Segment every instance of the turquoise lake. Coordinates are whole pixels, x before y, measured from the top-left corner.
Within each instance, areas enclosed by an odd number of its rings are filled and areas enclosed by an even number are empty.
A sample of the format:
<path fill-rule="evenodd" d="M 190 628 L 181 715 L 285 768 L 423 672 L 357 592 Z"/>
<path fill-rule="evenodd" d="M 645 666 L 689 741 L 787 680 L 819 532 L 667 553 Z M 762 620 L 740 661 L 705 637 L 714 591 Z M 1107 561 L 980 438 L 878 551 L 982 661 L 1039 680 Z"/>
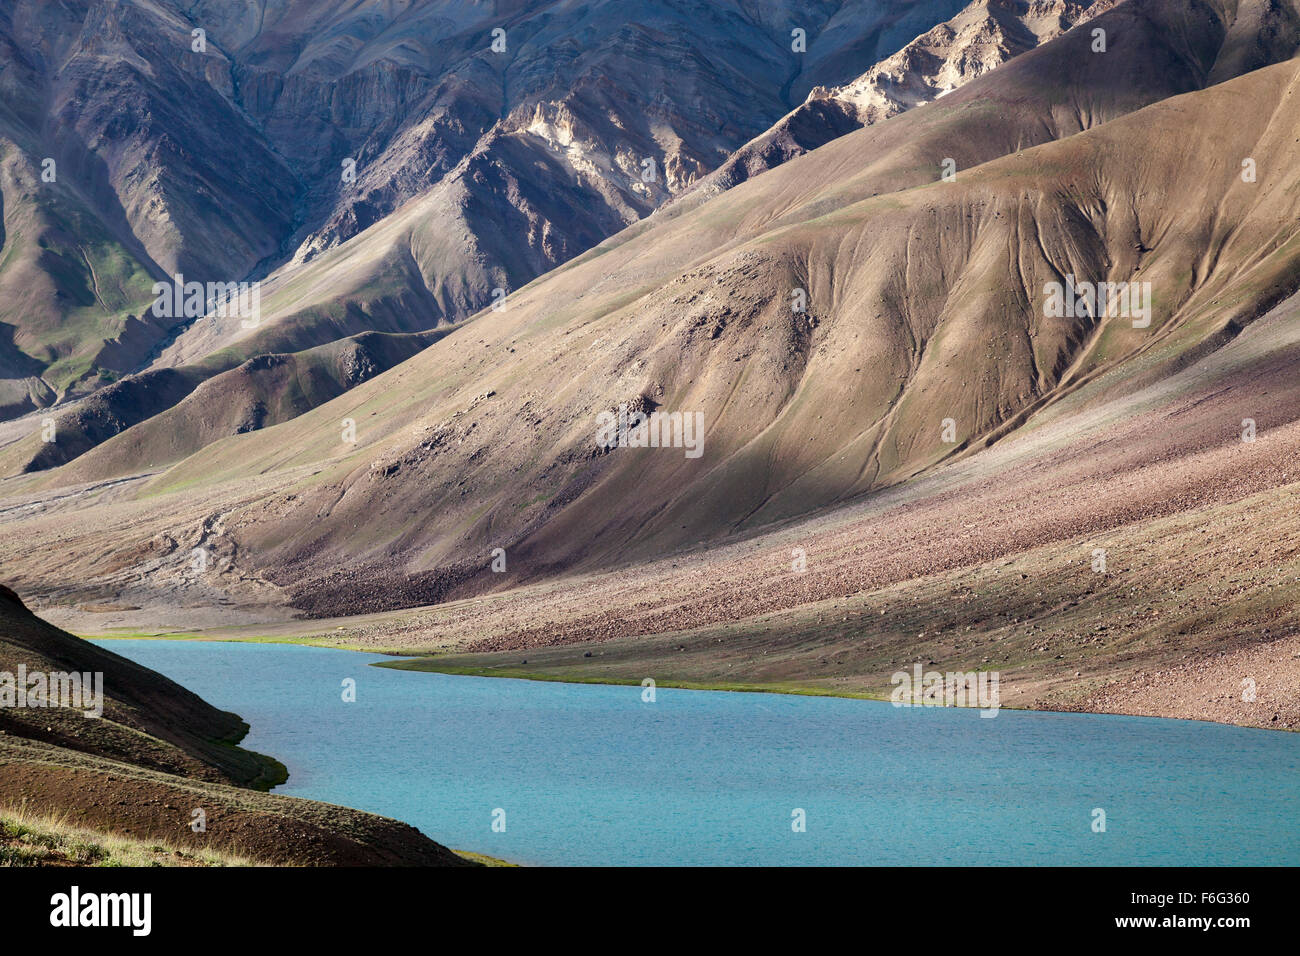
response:
<path fill-rule="evenodd" d="M 405 820 L 442 844 L 527 864 L 880 865 L 1239 865 L 1300 864 L 1300 734 L 1151 718 L 1003 711 L 991 720 L 972 710 L 897 707 L 875 701 L 659 689 L 654 703 L 643 703 L 641 688 L 450 676 L 369 667 L 380 655 L 290 645 L 114 640 L 98 643 L 170 677 L 252 725 L 243 745 L 283 761 L 290 781 L 275 792 L 345 805 Z M 1106 811 L 1106 832 L 1092 832 L 1095 807 Z M 344 702 L 342 681 L 356 680 L 356 702 Z M 791 828 L 795 809 L 805 811 L 806 832 Z M 493 813 L 505 811 L 505 832 L 493 832 Z"/>

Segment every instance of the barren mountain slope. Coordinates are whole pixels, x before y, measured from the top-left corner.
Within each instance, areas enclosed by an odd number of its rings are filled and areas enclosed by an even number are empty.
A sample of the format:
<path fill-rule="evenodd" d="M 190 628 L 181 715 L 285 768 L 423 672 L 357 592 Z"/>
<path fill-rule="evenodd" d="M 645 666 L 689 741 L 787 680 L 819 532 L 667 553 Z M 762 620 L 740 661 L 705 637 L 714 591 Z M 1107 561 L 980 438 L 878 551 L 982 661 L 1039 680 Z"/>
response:
<path fill-rule="evenodd" d="M 1296 364 L 1300 354 L 1300 296 L 1294 296 L 1213 353 L 1143 388 L 1116 371 L 1043 411 L 1028 427 L 978 455 L 816 518 L 640 565 L 549 579 L 509 590 L 411 611 L 234 628 L 172 606 L 125 613 L 49 611 L 78 627 L 206 628 L 213 636 L 305 639 L 344 646 L 440 654 L 410 667 L 494 675 L 713 685 L 821 693 L 888 693 L 890 675 L 919 661 L 946 670 L 997 670 L 1005 705 L 1152 714 L 1275 727 L 1300 727 L 1300 550 L 1296 546 L 1300 464 Z M 99 514 L 116 524 L 121 508 L 104 503 Z M 1243 420 L 1255 422 L 1254 441 L 1243 441 Z M 1245 677 L 1258 689 L 1254 700 L 1241 695 Z"/>
<path fill-rule="evenodd" d="M 1294 296 L 1219 350 L 1153 385 L 1112 389 L 1108 400 L 1080 392 L 1052 408 L 1010 439 L 929 476 L 826 515 L 728 545 L 612 572 L 567 578 L 428 609 L 321 627 L 320 639 L 364 647 L 472 651 L 412 664 L 419 669 L 574 679 L 711 683 L 822 692 L 888 694 L 892 673 L 927 660 L 943 670 L 996 670 L 1001 674 L 1003 704 L 1176 716 L 1273 727 L 1300 727 L 1300 524 L 1300 386 L 1293 372 L 1300 355 L 1300 296 Z M 1247 677 L 1259 696 L 1241 694 Z"/>
<path fill-rule="evenodd" d="M 258 865 L 322 866 L 465 866 L 473 864 L 401 821 L 339 806 L 164 773 L 18 737 L 0 737 L 0 808 L 24 814 L 36 807 L 57 820 L 109 836 L 124 837 L 150 845 L 162 843 L 196 853 L 207 851 L 237 855 Z M 204 809 L 206 830 L 197 833 L 190 829 L 192 809 Z"/>
<path fill-rule="evenodd" d="M 1107 54 L 1093 53 L 1091 35 L 1077 31 L 1051 45 L 1053 49 L 1021 58 L 968 90 L 957 91 L 917 117 L 898 117 L 869 139 L 826 152 L 825 174 L 810 180 L 787 176 L 758 203 L 733 203 L 724 217 L 692 217 L 689 231 L 679 227 L 653 258 L 679 268 L 724 242 L 753 235 L 804 204 L 812 214 L 865 197 L 934 181 L 949 158 L 958 171 L 1026 146 L 1075 133 L 1169 95 L 1198 87 L 1247 46 L 1239 22 L 1200 0 L 1134 0 L 1098 20 L 1112 35 Z M 240 319 L 210 317 L 192 326 L 143 378 L 191 383 L 237 365 L 244 357 L 269 352 L 291 352 L 372 326 L 395 331 L 428 304 L 417 262 L 451 255 L 442 243 L 452 203 L 441 186 L 355 238 L 302 267 L 283 271 L 266 283 L 264 324 L 254 332 L 242 329 Z M 9 473 L 57 464 L 162 410 L 154 405 L 139 405 L 135 417 L 118 415 L 114 428 L 96 429 L 76 407 L 58 418 L 59 448 L 44 448 L 35 417 L 4 430 L 20 440 L 0 454 L 0 467 Z M 662 237 L 664 220 L 683 214 L 693 200 L 653 217 Z M 136 447 L 160 448 L 158 438 L 138 435 L 131 440 Z M 131 469 L 129 457 L 110 452 L 119 474 Z M 632 281 L 667 281 L 672 274 L 667 268 Z M 153 467 L 168 462 L 155 456 L 138 461 L 136 467 Z M 104 467 L 87 464 L 78 473 L 105 474 Z M 1272 32 L 1267 43 L 1279 45 L 1281 33 Z M 1070 77 L 1067 94 L 1060 89 L 1061 76 Z M 638 233 L 635 229 L 614 241 L 621 242 Z"/>
<path fill-rule="evenodd" d="M 766 131 L 736 151 L 722 166 L 670 201 L 669 205 L 694 204 L 862 126 L 874 123 L 949 93 L 1012 58 L 1116 7 L 1122 0 L 976 0 L 949 21 L 939 25 L 842 87 L 813 89 L 807 100 Z M 1220 49 L 1203 82 L 1209 85 L 1294 55 L 1300 23 L 1300 5 L 1293 0 L 1245 0 L 1241 2 L 1210 1 L 1199 10 L 1212 9 L 1227 29 Z M 1149 29 L 1162 12 L 1155 5 L 1133 4 L 1128 22 L 1113 17 L 1086 30 L 1089 46 L 1097 42 L 1096 29 L 1107 31 L 1101 39 L 1108 45 L 1134 28 Z M 1196 15 L 1197 4 L 1186 9 Z"/>
<path fill-rule="evenodd" d="M 938 102 L 844 138 L 694 209 L 624 236 L 549 276 L 392 371 L 285 425 L 218 443 L 148 484 L 124 484 L 113 496 L 158 495 L 109 549 L 123 569 L 148 557 L 151 576 L 133 585 L 138 601 L 171 575 L 152 542 L 161 534 L 189 536 L 190 516 L 168 528 L 168 514 L 221 515 L 235 563 L 214 570 L 213 583 L 269 577 L 289 587 L 299 605 L 321 614 L 434 601 L 462 589 L 496 587 L 559 569 L 596 569 L 812 511 L 914 474 L 965 447 L 988 441 L 1116 362 L 1129 380 L 1155 379 L 1225 340 L 1295 283 L 1295 60 L 960 173 L 957 180 L 873 197 L 882 184 L 926 175 L 920 158 L 970 146 L 970 118 L 1005 82 L 1052 71 L 1056 50 L 1073 56 L 1069 34 Z M 691 459 L 680 449 L 595 448 L 596 412 L 640 396 L 668 411 L 703 412 L 706 429 L 703 456 Z M 1152 283 L 1152 326 L 1136 330 L 1130 318 L 1045 317 L 1044 287 L 1066 275 Z M 34 577 L 48 591 L 109 581 L 90 560 L 99 532 L 60 539 L 63 567 Z M 34 501 L 10 512 L 24 535 L 53 534 L 62 504 L 42 516 L 39 490 Z M 1188 64 L 1209 71 L 1225 33 L 1205 27 L 1208 39 Z M 57 473 L 60 482 L 91 478 L 91 455 Z M 1116 102 L 1120 90 L 1081 87 L 1076 101 Z M 487 571 L 493 547 L 508 549 L 507 573 Z M 991 138 L 1018 134 L 1010 120 L 983 126 Z M 807 290 L 808 313 L 790 313 L 793 288 Z M 1242 182 L 1242 157 L 1255 160 L 1258 181 Z M 358 448 L 346 443 L 346 418 L 354 422 Z M 943 441 L 944 419 L 951 419 L 956 442 Z M 1104 70 L 1113 80 L 1125 61 Z"/>
<path fill-rule="evenodd" d="M 1012 150 L 1067 135 L 1171 95 L 1203 87 L 1233 34 L 1236 16 L 1218 0 L 1132 0 L 1111 13 L 1106 23 L 1114 36 L 1106 56 L 1093 56 L 1088 35 L 1071 36 L 1069 45 L 979 89 L 985 96 L 946 97 L 943 111 L 925 121 L 895 129 L 883 142 L 921 156 L 931 144 L 922 138 L 940 116 L 967 122 L 967 142 L 947 135 L 943 156 L 926 155 L 924 169 L 894 165 L 895 178 L 881 178 L 880 190 L 904 188 L 931 180 L 933 166 L 949 155 L 963 169 Z M 330 250 L 304 268 L 284 268 L 271 277 L 264 294 L 265 328 L 249 332 L 237 318 L 208 318 L 184 332 L 154 364 L 169 367 L 197 361 L 218 348 L 236 345 L 248 356 L 279 326 L 290 323 L 299 342 L 319 323 L 337 323 L 346 303 L 359 303 L 364 316 L 401 295 L 408 309 L 442 309 L 445 295 L 463 295 L 462 279 L 479 266 L 464 263 L 496 261 L 480 255 L 477 236 L 490 232 L 500 243 L 514 247 L 534 236 L 535 226 L 482 199 L 498 186 L 527 195 L 545 191 L 555 202 L 555 191 L 545 188 L 549 168 L 563 158 L 545 155 L 532 158 L 529 177 L 509 179 L 502 170 L 477 172 L 473 164 L 445 178 L 348 243 Z M 520 283 L 499 272 L 474 279 L 478 305 L 489 303 L 494 287 L 511 296 Z M 1300 44 L 1300 26 L 1290 25 L 1270 41 L 1286 49 L 1272 59 L 1288 57 Z M 835 172 L 848 178 L 863 166 L 859 155 L 845 153 L 851 165 Z M 465 209 L 484 217 L 482 227 L 463 224 Z M 1005 116 L 994 111 L 994 103 L 1005 104 Z M 572 207 L 562 217 L 582 219 Z"/>
<path fill-rule="evenodd" d="M 1224 329 L 1238 328 L 1295 287 L 1300 259 L 1300 203 L 1293 157 L 1297 126 L 1296 65 L 1293 61 L 964 173 L 959 180 L 866 200 L 815 216 L 804 209 L 754 240 L 718 250 L 668 282 L 645 286 L 645 244 L 634 240 L 528 291 L 507 312 L 485 316 L 362 390 L 297 422 L 292 446 L 278 436 L 215 447 L 156 482 L 165 489 L 253 456 L 268 465 L 309 461 L 336 441 L 343 416 L 379 433 L 362 452 L 327 467 L 292 502 L 281 500 L 231 523 L 236 536 L 286 580 L 305 574 L 315 601 L 353 592 L 360 579 L 316 576 L 335 561 L 432 573 L 431 595 L 459 572 L 483 572 L 491 547 L 508 548 L 514 577 L 644 556 L 812 510 L 909 477 L 968 445 L 993 437 L 1103 368 L 1163 345 L 1174 359 Z M 708 432 L 701 458 L 676 449 L 622 449 L 596 454 L 596 413 L 641 397 L 668 412 L 701 412 Z M 1045 316 L 1045 289 L 1068 276 L 1151 284 L 1150 328 L 1134 328 L 1134 317 Z M 789 166 L 791 177 L 828 182 L 817 156 Z M 808 313 L 790 312 L 791 289 L 807 290 Z M 1242 182 L 1243 157 L 1258 164 L 1258 182 Z"/>
<path fill-rule="evenodd" d="M 440 337 L 447 329 L 397 335 L 367 331 L 295 353 L 262 353 L 240 363 L 237 355 L 222 354 L 197 365 L 158 369 L 122 379 L 48 417 L 52 419 L 56 441 L 48 442 L 30 426 L 31 418 L 8 424 L 8 431 L 21 435 L 0 451 L 0 469 L 16 472 L 53 468 L 114 437 L 121 437 L 95 459 L 103 468 L 130 471 L 161 467 L 181 459 L 214 441 L 289 420 L 405 360 Z M 130 428 L 140 422 L 148 422 L 143 428 Z"/>

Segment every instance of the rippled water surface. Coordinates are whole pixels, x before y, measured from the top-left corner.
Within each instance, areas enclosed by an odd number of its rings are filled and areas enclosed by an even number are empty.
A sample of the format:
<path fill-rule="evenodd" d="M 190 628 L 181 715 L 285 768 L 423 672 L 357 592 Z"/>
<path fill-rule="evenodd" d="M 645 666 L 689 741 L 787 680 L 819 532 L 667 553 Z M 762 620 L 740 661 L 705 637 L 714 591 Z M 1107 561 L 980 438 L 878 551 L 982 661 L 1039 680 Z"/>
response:
<path fill-rule="evenodd" d="M 293 645 L 114 640 L 102 644 L 166 675 L 252 725 L 243 746 L 275 756 L 289 767 L 290 781 L 275 791 L 355 807 L 406 820 L 443 844 L 528 864 L 1300 864 L 1300 735 L 1163 719 L 1003 711 L 992 720 L 970 710 L 895 707 L 884 703 L 826 698 L 658 689 L 655 703 L 643 703 L 640 688 L 447 676 L 370 667 L 381 656 Z M 356 702 L 342 701 L 342 681 L 356 680 Z M 1095 808 L 1106 811 L 1106 832 L 1092 832 Z M 794 810 L 804 810 L 806 832 L 791 828 Z M 491 829 L 496 809 L 504 810 L 505 833 Z"/>

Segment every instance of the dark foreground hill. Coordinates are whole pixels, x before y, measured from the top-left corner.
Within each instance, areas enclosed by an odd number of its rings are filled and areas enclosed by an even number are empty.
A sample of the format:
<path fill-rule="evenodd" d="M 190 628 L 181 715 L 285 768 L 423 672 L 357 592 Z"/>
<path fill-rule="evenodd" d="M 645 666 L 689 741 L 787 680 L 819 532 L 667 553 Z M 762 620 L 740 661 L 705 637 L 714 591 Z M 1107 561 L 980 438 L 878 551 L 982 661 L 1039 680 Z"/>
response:
<path fill-rule="evenodd" d="M 236 715 L 218 710 L 169 679 L 47 624 L 29 611 L 13 591 L 0 586 L 0 674 L 95 672 L 103 674 L 103 715 L 96 720 L 70 708 L 0 707 L 0 817 L 7 811 L 53 817 L 76 827 L 191 849 L 217 851 L 264 863 L 342 865 L 459 865 L 465 861 L 406 824 L 346 808 L 260 792 L 286 778 L 284 768 L 274 760 L 236 746 L 248 728 Z M 206 830 L 195 834 L 190 826 L 194 809 L 204 811 Z"/>

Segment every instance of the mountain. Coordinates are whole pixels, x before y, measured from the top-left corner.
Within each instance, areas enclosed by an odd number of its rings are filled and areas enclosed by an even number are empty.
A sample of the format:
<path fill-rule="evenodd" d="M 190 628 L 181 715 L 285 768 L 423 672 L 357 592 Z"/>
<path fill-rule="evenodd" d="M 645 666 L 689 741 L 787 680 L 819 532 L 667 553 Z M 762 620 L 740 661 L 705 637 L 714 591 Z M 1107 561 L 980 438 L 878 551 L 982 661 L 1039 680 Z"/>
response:
<path fill-rule="evenodd" d="M 501 0 L 452 6 L 435 0 L 395 4 L 380 0 L 118 4 L 115 0 L 19 1 L 0 11 L 0 186 L 4 216 L 0 280 L 0 416 L 9 418 L 77 398 L 149 366 L 176 336 L 197 323 L 198 352 L 180 342 L 163 365 L 194 364 L 231 340 L 209 343 L 201 316 L 153 315 L 153 282 L 177 274 L 192 282 L 238 282 L 313 260 L 414 201 L 432 212 L 333 306 L 299 316 L 295 335 L 260 336 L 237 325 L 238 354 L 217 365 L 221 372 L 266 352 L 297 352 L 368 331 L 418 333 L 461 318 L 491 302 L 494 289 L 512 290 L 638 219 L 724 161 L 732 150 L 767 127 L 814 85 L 847 80 L 851 63 L 887 54 L 956 10 L 957 0 L 818 0 L 811 2 L 665 0 L 590 4 Z M 793 30 L 804 31 L 806 49 L 794 51 Z"/>
<path fill-rule="evenodd" d="M 714 194 L 858 128 L 878 122 L 945 95 L 1023 53 L 1112 8 L 1119 0 L 975 0 L 947 21 L 926 32 L 845 85 L 833 88 L 815 87 L 804 102 L 768 130 L 739 149 L 714 172 L 693 184 L 688 193 Z"/>
<path fill-rule="evenodd" d="M 324 615 L 416 605 L 563 573 L 602 569 L 792 521 L 905 482 L 1002 439 L 1092 383 L 1177 369 L 1231 337 L 1295 289 L 1294 60 L 1214 83 L 1226 72 L 1295 51 L 1298 35 L 1253 30 L 1258 6 L 1191 0 L 1130 0 L 1091 21 L 1111 37 L 1106 53 L 1093 52 L 1090 31 L 1069 31 L 936 101 L 852 133 L 708 200 L 668 209 L 541 278 L 395 367 L 280 425 L 221 439 L 169 469 L 168 436 L 194 417 L 140 423 L 47 476 L 16 485 L 15 528 L 60 538 L 59 566 L 25 561 L 23 580 L 66 602 L 93 581 L 143 605 L 195 588 L 236 587 L 249 599 Z M 299 268 L 266 301 L 328 299 L 417 227 L 427 208 L 416 203 Z M 704 416 L 704 454 L 597 447 L 598 413 L 623 405 Z M 1131 316 L 1053 315 L 1046 290 L 1075 276 L 1150 289 L 1150 326 L 1135 328 Z M 209 539 L 219 524 L 224 563 L 209 581 L 192 581 L 175 555 Z M 77 488 L 112 488 L 114 524 L 82 535 L 68 524 L 96 500 Z M 491 572 L 489 554 L 499 546 L 510 555 L 506 574 Z M 795 289 L 806 295 L 806 312 L 790 311 Z M 1252 159 L 1257 178 L 1243 181 L 1242 158 Z M 954 159 L 956 181 L 943 180 L 944 158 Z"/>
<path fill-rule="evenodd" d="M 108 438 L 172 407 L 208 378 L 231 372 L 258 355 L 292 355 L 372 331 L 397 334 L 438 321 L 443 307 L 429 284 L 428 263 L 437 269 L 468 260 L 445 244 L 446 235 L 477 236 L 510 218 L 492 203 L 484 227 L 468 229 L 445 217 L 457 206 L 446 192 L 461 173 L 455 173 L 348 242 L 283 267 L 265 282 L 263 311 L 270 317 L 251 332 L 240 317 L 210 315 L 179 329 L 162 344 L 146 371 L 108 384 L 103 397 L 83 407 L 74 401 L 52 415 L 32 415 L 0 432 L 0 470 L 9 473 L 38 470 L 66 462 Z M 971 4 L 832 96 L 816 93 L 772 130 L 743 147 L 715 173 L 682 190 L 661 215 L 676 214 L 750 172 L 801 151 L 785 134 L 796 127 L 810 134 L 801 141 L 812 145 L 949 88 L 1111 6 L 1110 0 L 1088 3 L 1003 2 Z M 1230 75 L 1235 61 L 1254 66 L 1284 56 L 1295 33 L 1294 7 L 1252 4 L 1230 10 L 1193 4 L 1187 14 L 1227 25 L 1215 75 Z M 249 396 L 231 417 L 227 434 L 252 421 L 271 425 L 284 417 L 260 413 L 257 396 Z M 1090 117 L 1053 116 L 1048 130 L 1022 129 L 1028 143 L 1096 121 Z M 159 467 L 196 447 L 191 441 L 168 444 L 169 454 L 152 454 L 136 464 Z M 1170 83 L 1153 76 L 1150 95 L 1157 98 L 1209 80 L 1207 76 Z M 878 109 L 880 77 L 896 77 L 899 93 Z M 1134 25 L 1142 36 L 1164 21 L 1158 16 Z M 518 228 L 500 234 L 504 245 L 518 250 Z M 581 209 L 571 209 L 560 216 L 568 223 L 584 221 Z M 215 390 L 243 392 L 239 375 Z M 221 438 L 222 430 L 180 428 L 184 432 Z M 45 441 L 45 418 L 53 418 L 56 442 Z M 477 202 L 487 196 L 484 179 L 471 189 Z M 22 380 L 23 396 L 41 380 Z M 299 402 L 285 412 L 300 413 L 311 405 Z M 977 161 L 995 154 L 977 149 L 971 158 Z M 370 363 L 377 373 L 391 366 L 379 361 Z M 1175 78 L 1186 76 L 1183 64 L 1174 65 Z M 832 117 L 829 127 L 818 127 L 819 118 Z M 161 449 L 160 442 L 145 438 L 147 447 Z"/>

